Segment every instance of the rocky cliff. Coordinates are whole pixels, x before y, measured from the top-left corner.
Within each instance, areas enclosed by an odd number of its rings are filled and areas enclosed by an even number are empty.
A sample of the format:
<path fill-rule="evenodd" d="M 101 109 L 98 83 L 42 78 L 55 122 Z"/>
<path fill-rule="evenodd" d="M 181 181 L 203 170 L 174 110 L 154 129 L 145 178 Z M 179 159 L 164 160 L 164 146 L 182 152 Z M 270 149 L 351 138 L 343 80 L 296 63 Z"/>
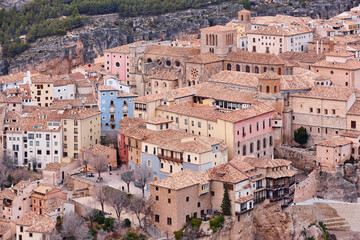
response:
<path fill-rule="evenodd" d="M 120 19 L 117 14 L 89 17 L 89 22 L 85 27 L 73 31 L 66 36 L 59 36 L 40 39 L 27 51 L 13 59 L 4 59 L 0 60 L 0 75 L 22 71 L 29 69 L 37 69 L 45 73 L 56 74 L 69 72 L 72 68 L 81 64 L 92 63 L 95 57 L 102 55 L 105 49 L 117 46 L 139 40 L 162 39 L 162 40 L 175 39 L 185 34 L 197 34 L 199 29 L 205 27 L 218 24 L 224 24 L 236 17 L 236 12 L 243 8 L 241 4 L 231 2 L 227 2 L 219 5 L 212 5 L 202 9 L 193 9 L 174 13 L 170 13 L 154 17 L 125 18 Z M 308 3 L 305 8 L 300 6 L 300 2 L 296 1 L 289 3 L 265 3 L 259 0 L 252 1 L 252 11 L 258 15 L 265 15 L 286 14 L 300 16 L 325 17 L 330 17 L 342 11 L 347 10 L 358 4 L 359 0 L 352 0 L 313 1 Z"/>
<path fill-rule="evenodd" d="M 347 163 L 347 164 L 338 167 L 336 172 L 332 173 L 323 171 L 319 173 L 318 177 L 317 192 L 317 196 L 327 199 L 349 202 L 357 202 L 360 195 L 360 163 L 354 164 Z"/>

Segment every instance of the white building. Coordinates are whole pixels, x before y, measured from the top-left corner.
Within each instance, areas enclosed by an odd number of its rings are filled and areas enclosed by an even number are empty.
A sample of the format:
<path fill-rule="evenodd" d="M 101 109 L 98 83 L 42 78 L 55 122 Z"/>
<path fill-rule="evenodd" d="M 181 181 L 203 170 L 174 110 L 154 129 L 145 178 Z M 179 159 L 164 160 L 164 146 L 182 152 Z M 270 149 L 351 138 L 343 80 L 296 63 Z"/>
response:
<path fill-rule="evenodd" d="M 121 84 L 115 77 L 109 76 L 105 76 L 104 79 L 104 85 L 107 86 L 111 86 L 117 89 L 122 92 L 130 93 L 130 86 L 124 85 L 126 84 Z"/>
<path fill-rule="evenodd" d="M 73 80 L 69 79 L 62 79 L 64 80 L 56 81 L 54 83 L 54 98 L 57 99 L 74 99 L 75 97 L 75 84 Z"/>
<path fill-rule="evenodd" d="M 9 123 L 6 135 L 6 149 L 8 153 L 13 158 L 15 166 L 27 166 L 31 167 L 36 161 L 36 168 L 45 168 L 47 164 L 54 162 L 60 162 L 63 154 L 62 145 L 63 138 L 60 120 L 55 120 L 45 119 L 44 115 L 40 114 L 36 116 L 24 116 L 15 122 Z"/>
<path fill-rule="evenodd" d="M 272 25 L 270 26 L 259 26 L 255 29 L 252 30 L 247 33 L 248 41 L 248 51 L 253 52 L 264 53 L 268 53 L 277 55 L 281 53 L 289 51 L 300 52 L 308 52 L 308 42 L 313 40 L 313 34 L 308 28 L 298 27 L 285 27 Z"/>

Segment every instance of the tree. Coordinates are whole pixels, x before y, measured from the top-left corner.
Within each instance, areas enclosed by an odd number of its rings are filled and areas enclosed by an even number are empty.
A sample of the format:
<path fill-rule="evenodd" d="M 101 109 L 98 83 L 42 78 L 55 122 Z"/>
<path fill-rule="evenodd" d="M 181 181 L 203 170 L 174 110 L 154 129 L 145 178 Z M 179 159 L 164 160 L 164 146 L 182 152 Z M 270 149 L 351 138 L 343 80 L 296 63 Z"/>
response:
<path fill-rule="evenodd" d="M 8 151 L 4 151 L 1 156 L 0 173 L 0 188 L 2 189 L 5 187 L 9 187 L 10 184 L 12 184 L 8 182 L 9 178 L 10 171 L 14 169 L 13 159 L 9 152 Z"/>
<path fill-rule="evenodd" d="M 119 222 L 120 222 L 121 213 L 123 209 L 127 207 L 129 204 L 129 198 L 127 194 L 126 193 L 119 190 L 114 189 L 110 189 L 112 190 L 107 191 L 107 201 L 113 208 L 115 212 Z"/>
<path fill-rule="evenodd" d="M 74 212 L 69 212 L 64 215 L 61 226 L 61 234 L 63 238 L 70 239 L 68 238 L 73 239 L 82 240 L 89 239 L 89 230 L 85 223 L 84 219 Z"/>
<path fill-rule="evenodd" d="M 93 226 L 93 221 L 99 214 L 99 210 L 91 208 L 87 208 L 86 218 L 87 217 L 88 217 L 90 221 L 90 227 L 92 230 Z"/>
<path fill-rule="evenodd" d="M 231 201 L 229 197 L 228 189 L 228 185 L 226 183 L 224 186 L 224 191 L 223 198 L 221 206 L 222 211 L 223 215 L 230 216 L 232 215 L 231 210 Z"/>
<path fill-rule="evenodd" d="M 24 180 L 28 180 L 32 177 L 31 176 L 28 170 L 21 168 L 17 169 L 15 169 L 15 170 L 11 172 L 12 182 L 11 184 L 15 185 L 21 181 Z"/>
<path fill-rule="evenodd" d="M 98 174 L 98 179 L 100 182 L 101 178 L 101 172 L 103 172 L 107 170 L 107 164 L 105 156 L 100 154 L 98 155 L 92 155 L 90 159 L 89 165 L 91 165 L 95 170 Z"/>
<path fill-rule="evenodd" d="M 103 145 L 109 146 L 113 145 L 116 148 L 118 145 L 118 132 L 115 130 L 106 130 L 105 137 L 103 139 Z"/>
<path fill-rule="evenodd" d="M 100 186 L 95 189 L 95 195 L 97 200 L 100 204 L 102 209 L 102 214 L 104 214 L 104 206 L 106 199 L 106 195 L 105 191 L 106 191 L 103 186 Z"/>
<path fill-rule="evenodd" d="M 129 171 L 125 172 L 121 174 L 121 178 L 127 185 L 127 192 L 130 193 L 130 184 L 133 180 L 134 182 L 134 172 L 132 171 Z"/>
<path fill-rule="evenodd" d="M 138 220 L 140 228 L 142 228 L 142 219 L 141 214 L 145 214 L 146 206 L 147 206 L 146 201 L 142 198 L 138 198 L 140 197 L 133 196 L 131 199 L 130 204 L 130 208 L 134 213 L 136 216 Z"/>
<path fill-rule="evenodd" d="M 249 0 L 242 0 L 241 3 L 245 9 L 250 10 L 251 8 L 251 2 L 250 4 Z"/>
<path fill-rule="evenodd" d="M 84 151 L 80 159 L 81 164 L 84 165 L 85 171 L 85 177 L 86 177 L 89 175 L 87 174 L 89 162 L 91 159 L 91 155 L 92 157 L 91 153 L 89 153 L 85 151 Z"/>
<path fill-rule="evenodd" d="M 152 178 L 152 169 L 144 165 L 142 166 L 136 166 L 134 172 L 134 177 L 135 181 L 139 184 L 142 190 L 142 194 L 144 198 L 145 196 L 145 187 L 148 181 L 150 181 Z"/>
<path fill-rule="evenodd" d="M 307 130 L 303 127 L 302 127 L 298 128 L 298 129 L 294 131 L 294 140 L 301 145 L 303 145 L 307 143 L 308 137 Z"/>

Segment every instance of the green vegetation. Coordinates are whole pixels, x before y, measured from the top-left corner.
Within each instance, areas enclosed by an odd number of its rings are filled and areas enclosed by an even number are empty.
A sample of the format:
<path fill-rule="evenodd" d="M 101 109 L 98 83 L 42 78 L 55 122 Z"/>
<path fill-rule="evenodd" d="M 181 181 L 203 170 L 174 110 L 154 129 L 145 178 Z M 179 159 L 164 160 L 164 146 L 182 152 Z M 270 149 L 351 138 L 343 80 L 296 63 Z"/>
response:
<path fill-rule="evenodd" d="M 210 220 L 210 229 L 214 230 L 212 231 L 215 232 L 216 232 L 218 228 L 222 227 L 222 226 L 224 222 L 224 217 L 225 216 L 221 215 L 215 218 Z"/>
<path fill-rule="evenodd" d="M 221 206 L 222 211 L 223 215 L 229 216 L 232 215 L 231 212 L 231 201 L 229 197 L 228 189 L 228 185 L 226 184 L 224 184 L 224 191 L 223 198 Z"/>
<path fill-rule="evenodd" d="M 125 219 L 124 220 L 123 224 L 124 226 L 125 227 L 131 227 L 131 221 L 127 218 Z"/>
<path fill-rule="evenodd" d="M 197 218 L 191 218 L 190 221 L 192 225 L 195 229 L 199 229 L 200 226 L 202 222 L 202 220 Z"/>
<path fill-rule="evenodd" d="M 0 42 L 4 48 L 4 55 L 12 57 L 26 50 L 29 46 L 22 42 L 13 41 L 23 35 L 26 35 L 26 39 L 29 44 L 39 38 L 57 35 L 64 35 L 70 30 L 83 26 L 86 22 L 87 18 L 79 15 L 95 15 L 117 13 L 122 17 L 131 17 L 149 15 L 157 15 L 170 12 L 192 8 L 198 8 L 205 5 L 223 2 L 227 0 L 170 0 L 166 1 L 158 0 L 34 0 L 36 1 L 24 5 L 23 9 L 19 10 L 15 7 L 8 11 L 3 8 L 0 12 Z"/>
<path fill-rule="evenodd" d="M 306 144 L 308 139 L 308 137 L 307 130 L 303 127 L 302 127 L 298 128 L 298 129 L 294 131 L 294 140 L 298 143 L 302 145 Z"/>
<path fill-rule="evenodd" d="M 184 235 L 184 231 L 186 227 L 185 225 L 183 228 L 177 231 L 174 231 L 174 235 L 176 240 L 180 240 Z"/>
<path fill-rule="evenodd" d="M 242 0 L 241 3 L 245 9 L 250 10 L 251 9 L 251 5 L 249 1 L 250 0 Z"/>
<path fill-rule="evenodd" d="M 138 240 L 147 239 L 145 238 L 147 237 L 140 233 L 138 236 L 135 232 L 134 232 L 131 231 L 127 233 L 124 239 L 125 240 Z"/>

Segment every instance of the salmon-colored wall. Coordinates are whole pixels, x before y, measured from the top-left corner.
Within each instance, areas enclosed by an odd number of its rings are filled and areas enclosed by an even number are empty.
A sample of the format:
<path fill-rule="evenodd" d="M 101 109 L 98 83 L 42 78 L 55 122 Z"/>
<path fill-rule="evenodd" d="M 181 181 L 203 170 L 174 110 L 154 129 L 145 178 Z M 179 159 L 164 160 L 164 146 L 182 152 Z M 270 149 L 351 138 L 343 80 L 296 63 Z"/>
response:
<path fill-rule="evenodd" d="M 105 63 L 106 71 L 109 73 L 120 76 L 119 77 L 119 81 L 120 80 L 126 81 L 130 79 L 126 76 L 129 75 L 128 69 L 129 71 L 130 67 L 131 66 L 128 66 L 130 63 L 128 54 L 106 52 L 105 55 Z M 120 66 L 116 68 L 116 62 L 120 62 Z"/>

